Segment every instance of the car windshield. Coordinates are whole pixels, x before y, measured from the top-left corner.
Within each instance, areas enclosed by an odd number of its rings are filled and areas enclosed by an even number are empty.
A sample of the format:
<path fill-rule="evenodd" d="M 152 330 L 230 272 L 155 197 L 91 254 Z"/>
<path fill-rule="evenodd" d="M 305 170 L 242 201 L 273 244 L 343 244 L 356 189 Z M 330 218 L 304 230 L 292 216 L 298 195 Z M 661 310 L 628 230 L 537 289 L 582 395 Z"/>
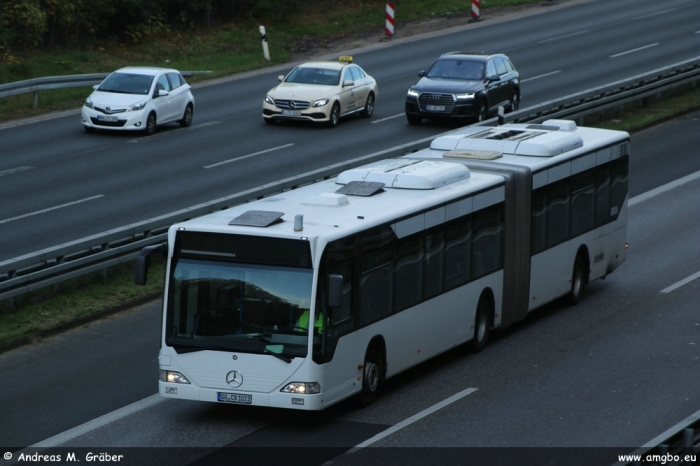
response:
<path fill-rule="evenodd" d="M 119 72 L 117 73 L 113 73 L 104 80 L 100 85 L 97 90 L 104 92 L 108 92 L 130 94 L 147 95 L 150 91 L 154 76 Z"/>
<path fill-rule="evenodd" d="M 297 67 L 286 78 L 285 82 L 292 83 L 308 84 L 329 85 L 338 85 L 340 80 L 340 70 L 322 68 L 302 67 Z"/>
<path fill-rule="evenodd" d="M 437 61 L 430 69 L 426 76 L 430 78 L 458 79 L 461 80 L 482 80 L 484 75 L 484 64 L 480 62 L 469 61 L 460 59 L 443 59 Z"/>

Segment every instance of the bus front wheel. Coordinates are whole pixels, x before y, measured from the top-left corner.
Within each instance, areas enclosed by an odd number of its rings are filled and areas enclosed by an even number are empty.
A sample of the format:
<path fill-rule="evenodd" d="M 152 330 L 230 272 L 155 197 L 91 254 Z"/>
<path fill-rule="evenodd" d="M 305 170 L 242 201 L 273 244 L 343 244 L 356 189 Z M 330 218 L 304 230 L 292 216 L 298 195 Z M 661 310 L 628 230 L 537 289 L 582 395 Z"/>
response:
<path fill-rule="evenodd" d="M 372 404 L 376 397 L 381 377 L 381 370 L 382 366 L 380 354 L 375 347 L 369 347 L 366 353 L 363 370 L 362 386 L 362 390 L 357 396 L 357 405 L 364 408 Z"/>
<path fill-rule="evenodd" d="M 476 312 L 474 326 L 474 335 L 470 343 L 471 349 L 475 352 L 479 352 L 485 348 L 488 342 L 491 331 L 491 306 L 489 300 L 486 296 L 482 296 L 479 301 Z"/>

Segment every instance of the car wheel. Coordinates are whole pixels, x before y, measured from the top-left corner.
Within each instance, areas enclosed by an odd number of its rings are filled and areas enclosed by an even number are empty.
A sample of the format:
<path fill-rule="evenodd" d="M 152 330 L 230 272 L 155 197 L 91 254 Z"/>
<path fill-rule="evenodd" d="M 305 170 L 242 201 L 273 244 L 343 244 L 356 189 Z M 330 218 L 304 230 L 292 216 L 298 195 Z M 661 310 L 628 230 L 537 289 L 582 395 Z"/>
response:
<path fill-rule="evenodd" d="M 587 279 L 586 262 L 582 254 L 578 254 L 575 261 L 572 276 L 571 290 L 567 296 L 567 300 L 570 305 L 576 305 L 582 300 L 585 290 Z"/>
<path fill-rule="evenodd" d="M 183 127 L 188 127 L 191 125 L 193 117 L 193 106 L 190 104 L 188 104 L 185 110 L 182 118 L 179 122 L 180 126 Z"/>
<path fill-rule="evenodd" d="M 329 120 L 327 123 L 328 127 L 334 128 L 338 125 L 340 114 L 340 107 L 338 103 L 335 103 L 332 108 L 330 113 Z"/>
<path fill-rule="evenodd" d="M 360 407 L 366 407 L 372 404 L 375 399 L 378 390 L 382 372 L 382 359 L 379 352 L 374 346 L 370 346 L 367 350 L 363 367 L 362 388 L 356 399 L 356 404 Z"/>
<path fill-rule="evenodd" d="M 475 352 L 479 352 L 485 348 L 488 342 L 491 331 L 491 306 L 488 298 L 484 295 L 482 295 L 477 306 L 474 325 L 474 335 L 470 343 L 471 349 Z"/>
<path fill-rule="evenodd" d="M 520 97 L 518 93 L 516 91 L 512 96 L 510 102 L 510 112 L 518 111 L 520 102 Z"/>
<path fill-rule="evenodd" d="M 423 118 L 419 115 L 409 114 L 407 112 L 406 117 L 407 119 L 409 124 L 413 125 L 417 125 L 421 123 Z"/>
<path fill-rule="evenodd" d="M 374 107 L 375 98 L 373 93 L 370 93 L 367 98 L 366 103 L 364 108 L 361 112 L 360 115 L 364 118 L 368 118 L 372 116 Z"/>
<path fill-rule="evenodd" d="M 482 100 L 479 105 L 479 106 L 476 117 L 476 121 L 479 122 L 485 121 L 487 118 L 487 107 L 486 102 Z"/>
<path fill-rule="evenodd" d="M 83 125 L 86 132 L 91 133 L 95 133 L 97 131 L 96 128 Z"/>
<path fill-rule="evenodd" d="M 150 113 L 147 118 L 146 125 L 144 131 L 145 134 L 149 136 L 154 134 L 156 129 L 156 117 L 155 113 Z"/>

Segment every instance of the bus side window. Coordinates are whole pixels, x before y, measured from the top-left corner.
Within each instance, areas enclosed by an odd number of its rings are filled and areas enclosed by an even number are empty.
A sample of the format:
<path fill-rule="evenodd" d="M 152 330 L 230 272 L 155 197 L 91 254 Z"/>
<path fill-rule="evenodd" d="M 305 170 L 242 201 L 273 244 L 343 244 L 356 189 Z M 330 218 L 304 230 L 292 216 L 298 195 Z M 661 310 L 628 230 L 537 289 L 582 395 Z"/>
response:
<path fill-rule="evenodd" d="M 400 311 L 418 303 L 422 297 L 423 269 L 423 235 L 415 235 L 410 239 L 405 239 L 396 246 L 396 251 L 394 277 L 394 311 Z"/>
<path fill-rule="evenodd" d="M 361 325 L 373 322 L 389 315 L 392 309 L 392 279 L 393 275 L 392 266 L 392 248 L 385 248 L 385 249 L 371 253 L 361 259 L 360 294 L 360 315 Z"/>

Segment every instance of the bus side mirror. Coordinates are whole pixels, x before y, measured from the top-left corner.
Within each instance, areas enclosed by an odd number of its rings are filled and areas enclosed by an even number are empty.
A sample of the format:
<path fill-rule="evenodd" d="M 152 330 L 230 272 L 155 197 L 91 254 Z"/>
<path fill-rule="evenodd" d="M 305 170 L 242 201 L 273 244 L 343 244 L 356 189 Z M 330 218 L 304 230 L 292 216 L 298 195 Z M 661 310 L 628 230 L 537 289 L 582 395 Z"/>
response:
<path fill-rule="evenodd" d="M 340 306 L 342 302 L 343 280 L 343 275 L 329 274 L 328 277 L 328 290 L 327 307 L 333 307 Z"/>
<path fill-rule="evenodd" d="M 159 253 L 165 254 L 167 250 L 167 243 L 163 243 L 158 245 L 145 246 L 138 254 L 135 260 L 135 267 L 134 282 L 138 285 L 145 285 L 147 280 L 147 274 L 150 261 L 150 256 L 154 253 L 158 252 Z"/>

